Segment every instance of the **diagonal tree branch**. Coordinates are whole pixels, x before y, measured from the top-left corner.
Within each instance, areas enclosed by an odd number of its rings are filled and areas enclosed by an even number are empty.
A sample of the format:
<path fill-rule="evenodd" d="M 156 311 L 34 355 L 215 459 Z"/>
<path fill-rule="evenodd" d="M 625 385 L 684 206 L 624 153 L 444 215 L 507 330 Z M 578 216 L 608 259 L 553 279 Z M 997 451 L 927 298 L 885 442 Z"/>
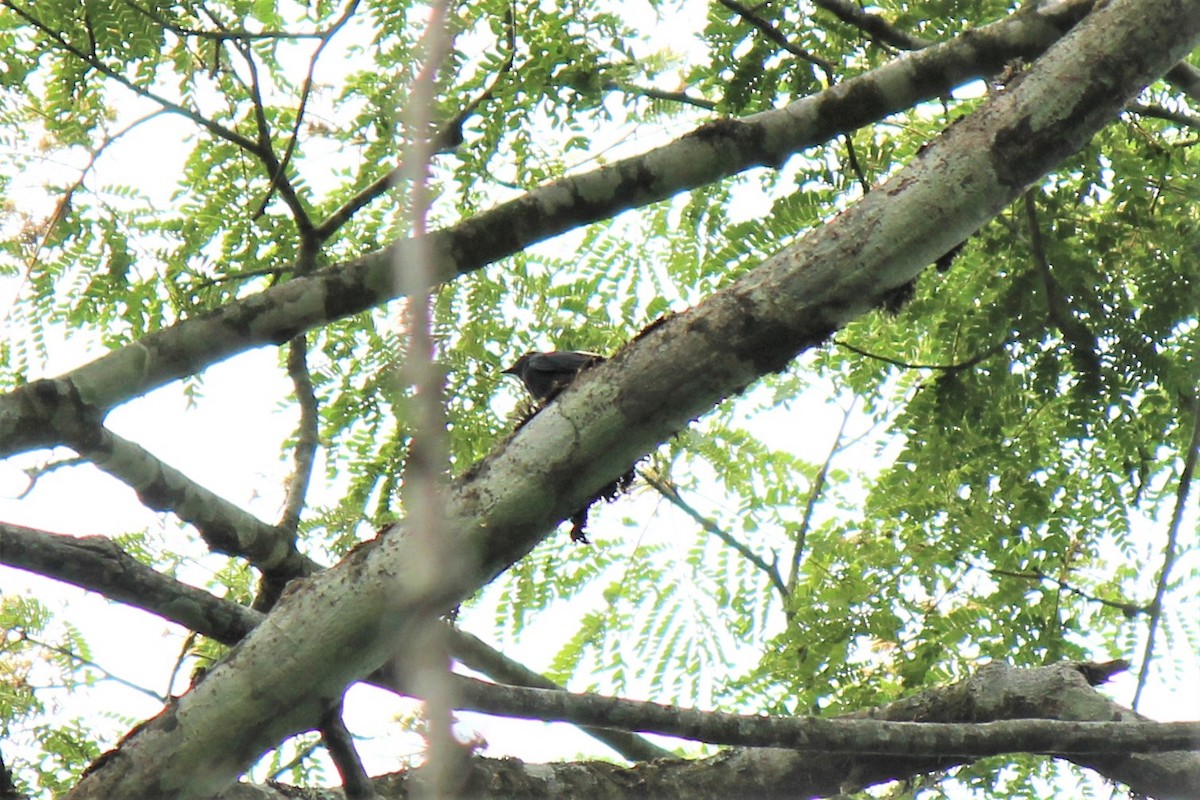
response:
<path fill-rule="evenodd" d="M 789 41 L 786 36 L 754 9 L 734 0 L 718 0 L 722 5 L 740 16 L 769 39 L 791 54 L 804 61 L 820 67 L 828 73 L 835 69 L 835 65 L 827 60 L 813 55 Z"/>
<path fill-rule="evenodd" d="M 254 141 L 194 111 L 157 94 L 138 86 L 123 75 L 108 66 L 94 55 L 75 46 L 61 33 L 47 25 L 29 11 L 17 5 L 11 0 L 1 0 L 3 4 L 46 36 L 62 50 L 71 54 L 102 74 L 137 95 L 152 101 L 164 109 L 188 118 L 220 138 L 233 143 L 247 152 L 261 158 L 263 154 Z"/>
<path fill-rule="evenodd" d="M 101 427 L 86 427 L 84 433 L 70 436 L 66 443 L 102 470 L 133 488 L 144 505 L 158 511 L 170 511 L 196 528 L 206 543 L 216 552 L 245 558 L 264 573 L 290 577 L 314 571 L 314 564 L 296 550 L 291 537 L 207 489 L 157 458 L 140 446 Z"/>
<path fill-rule="evenodd" d="M 255 220 L 264 213 L 275 190 L 280 187 L 284 192 L 285 201 L 291 208 L 294 204 L 293 215 L 298 213 L 297 222 L 304 237 L 316 239 L 311 221 L 296 197 L 294 188 L 287 179 L 286 172 L 299 140 L 299 134 L 311 94 L 317 61 L 334 36 L 348 23 L 358 7 L 360 0 L 349 0 L 343 12 L 319 37 L 318 45 L 310 56 L 306 75 L 302 85 L 301 95 L 292 131 L 282 159 L 275 166 L 269 187 L 257 210 L 250 217 Z"/>
<path fill-rule="evenodd" d="M 958 83 L 995 73 L 1009 58 L 1034 57 L 1055 41 L 1092 7 L 1092 0 L 1072 0 L 1045 10 L 1027 11 L 972 32 L 971 36 L 922 50 L 785 107 L 740 119 L 711 123 L 651 152 L 550 184 L 427 237 L 437 259 L 436 280 L 445 281 L 487 265 L 555 235 L 732 175 L 759 164 L 778 164 L 797 151 L 925 100 L 940 96 Z M 288 282 L 152 334 L 51 381 L 36 382 L 0 397 L 0 457 L 54 444 L 45 427 L 62 403 L 79 403 L 100 412 L 234 354 L 264 344 L 278 344 L 311 327 L 358 312 L 398 295 L 390 270 L 395 260 L 408 261 L 414 244 L 403 239 L 386 248 L 330 269 Z"/>
<path fill-rule="evenodd" d="M 51 533 L 0 522 L 0 564 L 50 577 L 146 611 L 230 647 L 240 641 L 265 618 L 265 614 L 163 575 L 124 552 L 115 542 L 104 536 L 75 537 Z M 504 655 L 477 637 L 452 626 L 447 626 L 447 638 L 451 655 L 463 665 L 500 683 L 562 691 L 558 684 Z M 583 728 L 585 732 L 631 761 L 647 761 L 674 755 L 634 734 L 600 728 Z M 406 691 L 393 680 L 394 670 L 384 668 L 369 679 L 374 685 L 394 691 Z"/>
<path fill-rule="evenodd" d="M 473 635 L 456 627 L 451 627 L 449 637 L 451 653 L 464 666 L 486 675 L 499 683 L 542 690 L 563 691 L 562 686 L 519 663 L 514 661 Z M 581 726 L 582 730 L 614 750 L 628 760 L 638 762 L 673 757 L 673 753 L 656 745 L 635 734 L 606 728 Z"/>
<path fill-rule="evenodd" d="M 843 418 L 828 454 L 812 483 L 806 503 L 803 517 L 794 537 L 794 543 L 787 580 L 787 595 L 793 592 L 799 577 L 800 566 L 806 547 L 808 534 L 811 530 L 816 507 L 824 491 L 830 468 L 835 457 L 843 448 L 843 438 L 854 407 L 853 401 L 844 409 Z"/>
<path fill-rule="evenodd" d="M 750 548 L 712 520 L 704 516 L 687 502 L 672 483 L 647 470 L 642 470 L 638 474 L 666 500 L 692 518 L 703 530 L 716 537 L 736 551 L 759 570 L 765 574 L 772 586 L 779 594 L 782 600 L 786 600 L 790 593 L 789 588 L 778 571 L 777 565 L 769 563 Z"/>
<path fill-rule="evenodd" d="M 919 50 L 933 45 L 932 41 L 904 32 L 886 21 L 881 15 L 866 12 L 861 6 L 847 0 L 814 0 L 815 5 L 831 13 L 840 20 L 859 29 L 872 39 L 884 44 L 904 50 Z"/>

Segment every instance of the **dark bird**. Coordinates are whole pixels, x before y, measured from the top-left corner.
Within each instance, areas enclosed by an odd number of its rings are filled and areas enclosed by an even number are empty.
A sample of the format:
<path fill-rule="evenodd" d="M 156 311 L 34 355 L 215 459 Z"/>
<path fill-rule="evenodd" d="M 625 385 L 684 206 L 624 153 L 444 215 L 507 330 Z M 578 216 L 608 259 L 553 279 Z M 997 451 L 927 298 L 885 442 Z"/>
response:
<path fill-rule="evenodd" d="M 503 370 L 505 374 L 517 375 L 539 406 L 535 408 L 527 410 L 519 423 L 518 428 L 528 422 L 545 405 L 565 389 L 580 372 L 606 360 L 603 356 L 589 352 L 553 351 L 544 353 L 532 352 L 521 356 L 514 365 Z M 616 480 L 602 488 L 569 518 L 572 525 L 570 534 L 573 542 L 587 544 L 586 527 L 590 508 L 599 501 L 612 501 L 629 489 L 635 476 L 632 469 Z"/>
<path fill-rule="evenodd" d="M 605 360 L 603 356 L 594 353 L 566 351 L 553 351 L 551 352 L 531 352 L 520 357 L 514 365 L 503 370 L 503 373 L 515 375 L 520 379 L 534 399 L 540 403 L 549 402 L 566 388 L 578 373 Z"/>

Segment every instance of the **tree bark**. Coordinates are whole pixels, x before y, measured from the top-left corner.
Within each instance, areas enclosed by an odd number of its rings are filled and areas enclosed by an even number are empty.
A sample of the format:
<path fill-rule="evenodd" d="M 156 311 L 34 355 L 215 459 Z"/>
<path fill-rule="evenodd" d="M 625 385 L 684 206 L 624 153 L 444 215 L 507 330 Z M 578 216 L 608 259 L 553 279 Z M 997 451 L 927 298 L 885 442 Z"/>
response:
<path fill-rule="evenodd" d="M 871 786 L 970 763 L 971 759 L 960 755 L 926 758 L 900 756 L 811 753 L 771 748 L 731 748 L 711 757 L 697 760 L 667 759 L 625 767 L 604 762 L 530 764 L 514 759 L 473 758 L 458 791 L 462 798 L 589 797 L 678 800 L 700 797 L 751 797 L 767 799 L 815 798 L 860 791 Z M 924 691 L 913 697 L 843 718 L 901 722 L 966 723 L 1028 719 L 1030 715 L 1061 720 L 1133 721 L 1141 718 L 1090 687 L 1079 664 L 1061 664 L 1048 667 L 1022 669 L 990 664 L 959 684 Z M 1171 752 L 1154 755 L 1071 757 L 1073 761 L 1111 780 L 1127 784 L 1134 794 L 1164 800 L 1197 800 L 1200 796 L 1200 752 Z M 378 777 L 375 787 L 382 798 L 411 797 L 412 782 L 420 780 L 419 769 Z M 222 800 L 283 800 L 291 795 L 286 787 L 240 787 L 220 796 Z M 312 797 L 341 798 L 337 790 L 313 790 Z"/>

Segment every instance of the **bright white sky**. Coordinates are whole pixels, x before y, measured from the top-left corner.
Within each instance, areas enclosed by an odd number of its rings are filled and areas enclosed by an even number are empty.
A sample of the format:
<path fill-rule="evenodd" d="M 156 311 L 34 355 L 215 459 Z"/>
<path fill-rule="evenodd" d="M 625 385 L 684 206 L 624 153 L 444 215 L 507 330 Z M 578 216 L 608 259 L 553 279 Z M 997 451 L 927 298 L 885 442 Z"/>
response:
<path fill-rule="evenodd" d="M 280 444 L 294 430 L 295 414 L 277 405 L 291 390 L 272 350 L 256 350 L 211 368 L 203 376 L 203 400 L 190 408 L 178 385 L 168 386 L 113 411 L 109 425 L 211 490 L 270 522 L 278 518 L 288 463 L 279 460 Z M 60 533 L 113 535 L 148 528 L 158 532 L 168 547 L 188 550 L 193 560 L 180 577 L 201 586 L 224 561 L 186 545 L 175 521 L 145 510 L 128 487 L 90 467 L 61 470 L 43 478 L 28 498 L 18 499 L 28 483 L 20 469 L 46 461 L 46 453 L 0 463 L 0 519 Z M 95 661 L 119 677 L 162 693 L 186 634 L 158 618 L 34 576 L 0 567 L 0 586 L 6 594 L 29 592 L 86 633 Z M 168 117 L 155 121 L 106 152 L 88 181 L 89 188 L 114 183 L 131 184 L 167 204 L 193 128 L 189 123 Z M 478 732 L 488 743 L 488 755 L 511 754 L 535 760 L 570 758 L 580 753 L 604 754 L 607 750 L 568 726 L 508 721 L 464 715 L 468 735 Z M 420 752 L 413 737 L 396 737 L 395 716 L 410 713 L 411 707 L 383 692 L 366 688 L 352 691 L 346 704 L 351 730 L 373 738 L 362 746 L 371 773 L 396 770 L 402 757 Z M 790 411 L 772 411 L 749 424 L 811 462 L 823 462 L 841 421 L 841 411 L 823 396 L 800 397 Z M 625 547 L 682 540 L 671 532 L 695 528 L 690 519 L 643 492 L 599 513 L 593 526 L 598 538 L 623 539 Z M 50 712 L 55 720 L 84 716 L 91 725 L 117 736 L 129 729 L 128 720 L 110 717 L 112 713 L 138 721 L 160 710 L 152 699 L 119 684 L 104 682 L 68 698 Z M 561 642 L 562 631 L 597 599 L 589 598 L 547 614 L 505 652 L 536 669 L 545 667 Z M 34 218 L 48 216 L 56 200 L 41 187 L 68 184 L 77 177 L 77 165 L 44 161 L 42 170 L 27 172 L 11 198 Z M 56 375 L 102 353 L 97 344 L 66 336 L 49 344 L 49 360 L 34 376 Z M 1200 718 L 1200 693 L 1159 692 L 1146 696 L 1142 711 L 1161 720 Z M 492 611 L 488 603 L 462 620 L 463 627 L 490 641 Z M 870 440 L 844 456 L 843 468 L 870 469 L 874 452 Z M 624 133 L 620 150 L 607 153 L 610 159 L 649 148 L 651 141 Z M 740 208 L 749 217 L 766 209 L 769 199 L 748 190 Z M 1122 675 L 1107 690 L 1122 703 L 1132 696 L 1132 677 Z M 7 309 L 20 285 L 12 280 L 0 284 L 0 313 Z M 1195 667 L 1195 659 L 1160 644 L 1159 657 Z M 319 468 L 313 501 L 318 503 L 335 495 L 337 487 L 321 486 Z M 134 101 L 119 110 L 129 120 L 145 114 L 149 107 Z M 509 385 L 501 402 L 515 403 L 517 387 Z M 621 517 L 636 518 L 639 528 L 622 527 Z M 678 18 L 670 24 L 677 35 L 687 34 Z M 1148 540 L 1161 541 L 1161 524 L 1153 528 Z M 749 651 L 740 655 L 748 665 L 760 655 Z M 717 489 L 701 501 L 720 502 Z M 704 14 L 686 16 L 699 28 Z M 679 131 L 659 131 L 656 138 L 666 139 Z M 343 154 L 329 152 L 331 167 Z M 175 691 L 186 687 L 186 669 Z M 647 18 L 643 29 L 659 27 Z M 852 435 L 866 424 L 850 425 Z"/>

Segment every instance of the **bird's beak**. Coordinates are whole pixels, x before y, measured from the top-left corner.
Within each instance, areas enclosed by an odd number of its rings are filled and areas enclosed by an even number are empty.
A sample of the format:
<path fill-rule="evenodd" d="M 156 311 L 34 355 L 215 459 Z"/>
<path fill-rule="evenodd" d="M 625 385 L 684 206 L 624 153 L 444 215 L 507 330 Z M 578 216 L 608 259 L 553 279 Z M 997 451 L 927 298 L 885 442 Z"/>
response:
<path fill-rule="evenodd" d="M 509 367 L 502 370 L 502 374 L 512 374 L 514 375 L 518 374 L 518 370 L 517 365 L 514 365 Z"/>

